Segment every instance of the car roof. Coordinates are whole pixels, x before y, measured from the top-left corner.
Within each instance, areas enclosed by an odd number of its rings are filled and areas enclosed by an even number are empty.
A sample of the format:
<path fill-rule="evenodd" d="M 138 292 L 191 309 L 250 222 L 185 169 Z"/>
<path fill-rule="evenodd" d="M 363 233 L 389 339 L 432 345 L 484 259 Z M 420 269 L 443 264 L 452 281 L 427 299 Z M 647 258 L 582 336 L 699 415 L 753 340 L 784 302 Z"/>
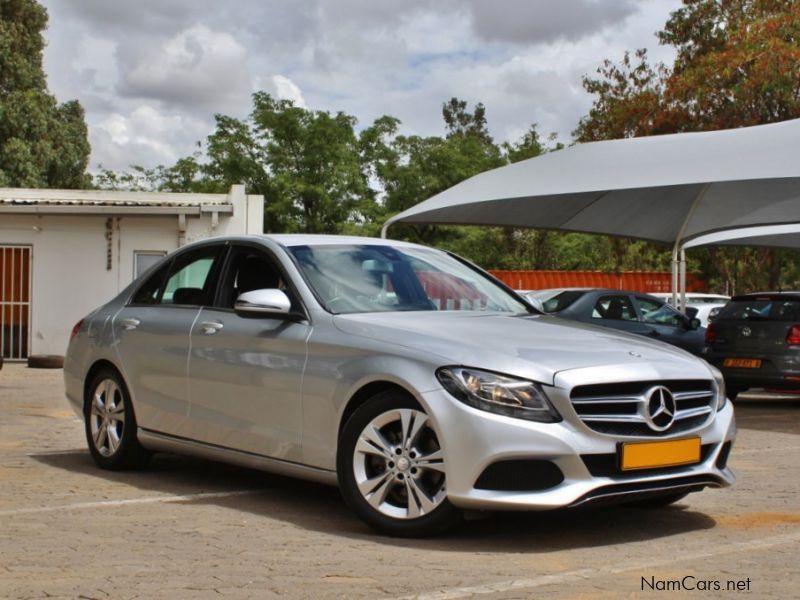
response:
<path fill-rule="evenodd" d="M 272 240 L 287 247 L 307 245 L 375 245 L 401 247 L 418 247 L 421 245 L 403 241 L 370 237 L 338 235 L 316 234 L 267 234 L 262 236 L 253 236 Z"/>
<path fill-rule="evenodd" d="M 770 300 L 783 299 L 793 299 L 800 300 L 800 291 L 788 291 L 784 292 L 760 292 L 738 295 L 732 298 L 733 301 L 751 300 L 758 299 Z"/>

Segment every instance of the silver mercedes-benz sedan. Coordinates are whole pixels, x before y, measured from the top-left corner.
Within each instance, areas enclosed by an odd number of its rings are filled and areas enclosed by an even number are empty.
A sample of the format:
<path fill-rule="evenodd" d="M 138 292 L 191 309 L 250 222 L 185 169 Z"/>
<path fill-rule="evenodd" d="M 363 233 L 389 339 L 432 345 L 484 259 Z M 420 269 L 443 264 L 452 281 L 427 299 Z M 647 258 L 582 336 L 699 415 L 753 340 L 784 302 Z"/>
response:
<path fill-rule="evenodd" d="M 101 468 L 120 469 L 144 466 L 152 451 L 180 452 L 338 485 L 349 507 L 371 526 L 391 535 L 414 536 L 437 533 L 459 522 L 462 510 L 540 510 L 611 501 L 663 506 L 704 488 L 729 486 L 735 478 L 726 464 L 735 433 L 734 417 L 719 370 L 681 350 L 644 338 L 542 315 L 491 276 L 456 256 L 428 247 L 386 240 L 332 236 L 274 235 L 212 239 L 182 247 L 74 327 L 65 362 L 66 396 L 83 419 L 90 453 Z"/>

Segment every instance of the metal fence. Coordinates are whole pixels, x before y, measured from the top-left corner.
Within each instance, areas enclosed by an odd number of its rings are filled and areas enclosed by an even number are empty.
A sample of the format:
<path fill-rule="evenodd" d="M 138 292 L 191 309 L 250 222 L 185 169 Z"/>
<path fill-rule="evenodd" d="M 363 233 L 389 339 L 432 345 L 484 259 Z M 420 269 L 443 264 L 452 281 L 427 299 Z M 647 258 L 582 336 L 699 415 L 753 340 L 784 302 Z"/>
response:
<path fill-rule="evenodd" d="M 32 248 L 28 246 L 18 246 L 0 245 L 0 346 L 4 359 L 19 360 L 27 358 L 29 352 L 31 308 L 31 276 Z"/>

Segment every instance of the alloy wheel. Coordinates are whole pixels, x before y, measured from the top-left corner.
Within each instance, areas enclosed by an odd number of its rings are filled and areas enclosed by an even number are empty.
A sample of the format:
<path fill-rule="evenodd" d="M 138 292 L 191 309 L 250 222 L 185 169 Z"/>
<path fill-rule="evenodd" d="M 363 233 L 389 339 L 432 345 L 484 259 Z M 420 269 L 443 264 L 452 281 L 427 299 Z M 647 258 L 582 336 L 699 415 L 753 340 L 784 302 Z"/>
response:
<path fill-rule="evenodd" d="M 370 421 L 358 436 L 353 455 L 353 471 L 359 492 L 372 508 L 387 516 L 400 519 L 414 519 L 430 514 L 446 499 L 444 453 L 426 414 L 418 409 L 400 408 L 381 413 Z"/>
<path fill-rule="evenodd" d="M 122 392 L 116 382 L 111 379 L 103 379 L 96 387 L 92 396 L 90 411 L 90 420 L 91 438 L 95 448 L 102 456 L 107 457 L 113 456 L 119 448 L 122 440 L 125 424 L 125 405 Z"/>

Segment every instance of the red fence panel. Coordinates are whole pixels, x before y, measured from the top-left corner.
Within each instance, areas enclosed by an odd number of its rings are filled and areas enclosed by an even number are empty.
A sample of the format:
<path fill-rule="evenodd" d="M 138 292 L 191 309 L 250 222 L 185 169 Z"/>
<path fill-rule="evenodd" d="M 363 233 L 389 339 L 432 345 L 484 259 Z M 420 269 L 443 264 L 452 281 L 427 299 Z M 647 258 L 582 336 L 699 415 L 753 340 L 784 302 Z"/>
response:
<path fill-rule="evenodd" d="M 489 272 L 514 289 L 523 290 L 532 290 L 552 288 L 581 287 L 589 287 L 632 290 L 646 293 L 671 291 L 671 272 L 636 271 L 617 273 L 611 273 L 596 271 L 571 271 L 493 270 Z M 687 277 L 687 292 L 708 292 L 708 282 L 697 274 L 689 273 Z"/>

